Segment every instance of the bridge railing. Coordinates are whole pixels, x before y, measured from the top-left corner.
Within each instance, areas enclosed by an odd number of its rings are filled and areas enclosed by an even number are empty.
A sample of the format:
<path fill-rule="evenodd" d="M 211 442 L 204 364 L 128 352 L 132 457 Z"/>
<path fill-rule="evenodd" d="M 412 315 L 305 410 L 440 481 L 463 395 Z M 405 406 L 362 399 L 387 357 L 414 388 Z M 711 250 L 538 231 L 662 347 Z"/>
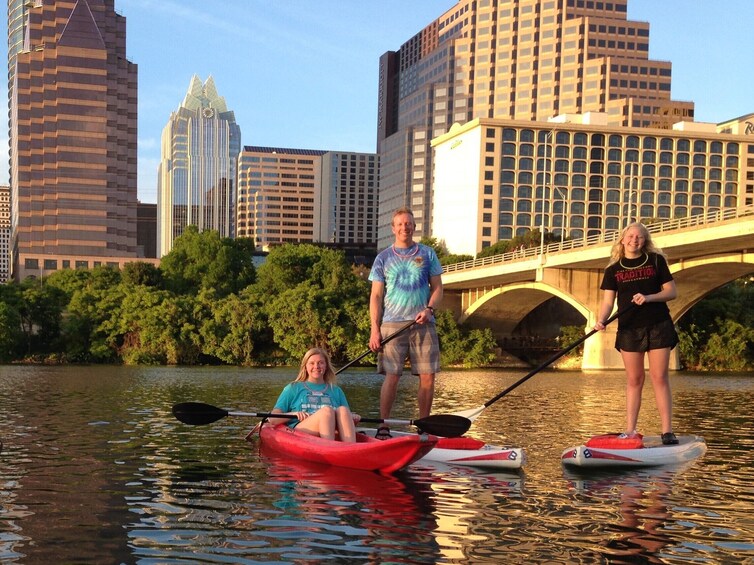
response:
<path fill-rule="evenodd" d="M 510 251 L 505 253 L 447 265 L 443 267 L 444 272 L 454 272 L 469 269 L 489 266 L 515 260 L 526 260 L 538 257 L 543 253 L 551 253 L 586 247 L 593 245 L 613 242 L 619 237 L 621 230 L 611 230 L 600 234 L 559 242 L 551 243 L 543 247 L 539 246 Z M 754 215 L 754 205 L 740 208 L 721 210 L 705 214 L 663 221 L 647 225 L 648 231 L 653 234 L 705 225 L 746 216 Z"/>

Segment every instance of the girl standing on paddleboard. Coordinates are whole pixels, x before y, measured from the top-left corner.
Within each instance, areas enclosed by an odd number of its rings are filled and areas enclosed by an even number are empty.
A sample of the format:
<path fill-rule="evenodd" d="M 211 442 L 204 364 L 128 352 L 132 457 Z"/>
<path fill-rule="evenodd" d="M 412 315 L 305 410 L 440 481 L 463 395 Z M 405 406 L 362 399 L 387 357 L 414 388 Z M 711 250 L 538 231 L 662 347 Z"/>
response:
<path fill-rule="evenodd" d="M 677 345 L 679 340 L 666 302 L 676 298 L 676 287 L 663 252 L 652 243 L 650 234 L 643 224 L 636 222 L 626 227 L 611 251 L 611 256 L 600 287 L 603 291 L 603 299 L 594 330 L 605 330 L 605 322 L 612 311 L 617 296 L 618 309 L 622 310 L 633 304 L 619 319 L 615 347 L 621 354 L 627 376 L 626 401 L 626 431 L 618 437 L 624 439 L 634 438 L 638 436 L 636 429 L 645 377 L 645 356 L 648 360 L 649 372 L 662 425 L 662 442 L 666 445 L 677 445 L 678 441 L 672 430 L 672 399 L 669 378 L 669 364 L 671 349 Z"/>

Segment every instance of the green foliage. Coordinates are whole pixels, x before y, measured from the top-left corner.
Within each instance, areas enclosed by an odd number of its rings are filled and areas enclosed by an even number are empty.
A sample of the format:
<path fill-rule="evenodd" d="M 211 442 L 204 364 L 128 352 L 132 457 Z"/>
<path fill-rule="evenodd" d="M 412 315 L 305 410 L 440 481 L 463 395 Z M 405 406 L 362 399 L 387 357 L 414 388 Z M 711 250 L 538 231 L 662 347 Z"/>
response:
<path fill-rule="evenodd" d="M 418 242 L 429 247 L 433 248 L 433 249 L 440 260 L 441 259 L 449 254 L 445 242 L 438 239 L 434 237 L 424 236 Z"/>
<path fill-rule="evenodd" d="M 323 347 L 330 351 L 335 362 L 341 360 L 348 351 L 352 340 L 363 335 L 357 312 L 368 310 L 369 285 L 356 275 L 350 265 L 346 262 L 344 253 L 311 245 L 283 245 L 272 250 L 263 265 L 259 269 L 257 282 L 249 290 L 263 307 L 269 325 L 273 332 L 275 342 L 285 353 L 289 362 L 297 362 L 306 350 L 314 346 Z M 366 331 L 364 343 L 369 339 Z"/>
<path fill-rule="evenodd" d="M 131 263 L 121 271 L 106 266 L 88 270 L 59 270 L 45 278 L 0 285 L 0 363 L 23 359 L 58 358 L 78 362 L 161 364 L 223 363 L 246 365 L 287 362 L 296 364 L 305 350 L 317 344 L 330 350 L 337 365 L 361 355 L 370 337 L 369 286 L 362 271 L 347 263 L 343 253 L 312 245 L 284 245 L 274 249 L 256 274 L 251 262 L 252 252 L 249 240 L 232 241 L 219 238 L 216 233 L 188 229 L 187 236 L 164 261 L 165 269 L 146 263 Z M 754 286 L 749 278 L 742 278 L 713 292 L 690 311 L 679 323 L 681 361 L 686 368 L 698 370 L 750 370 L 754 365 Z M 490 330 L 467 330 L 457 324 L 449 311 L 437 310 L 437 323 L 443 366 L 480 367 L 494 362 L 496 345 Z M 563 327 L 560 338 L 564 348 L 583 336 L 583 327 Z M 442 244 L 431 238 L 424 242 L 434 247 L 443 259 L 451 258 Z M 538 231 L 530 232 L 529 241 L 538 245 Z M 521 244 L 521 237 L 501 244 Z M 374 363 L 373 355 L 363 362 Z"/>
<path fill-rule="evenodd" d="M 56 287 L 46 285 L 35 279 L 28 278 L 21 285 L 21 300 L 18 311 L 21 322 L 21 327 L 27 347 L 27 353 L 38 352 L 43 354 L 56 351 L 59 345 L 58 340 L 60 332 L 63 310 L 67 301 L 65 293 Z"/>
<path fill-rule="evenodd" d="M 562 326 L 559 333 L 558 341 L 561 348 L 564 349 L 575 343 L 580 339 L 584 337 L 584 326 Z M 583 355 L 584 344 L 582 343 L 567 354 L 566 357 L 575 357 Z"/>
<path fill-rule="evenodd" d="M 207 230 L 200 233 L 196 226 L 188 226 L 182 235 L 176 239 L 172 250 L 162 258 L 160 268 L 162 272 L 166 288 L 178 294 L 197 294 L 201 288 L 213 288 L 221 297 L 239 291 L 255 281 L 255 271 L 252 260 L 253 254 L 253 247 L 249 239 L 233 240 L 229 238 L 221 238 L 216 230 Z"/>
<path fill-rule="evenodd" d="M 250 301 L 243 299 L 237 295 L 233 294 L 208 304 L 211 310 L 210 315 L 203 320 L 200 329 L 201 342 L 203 354 L 214 357 L 226 364 L 249 366 L 254 364 L 255 360 L 254 356 L 256 344 L 264 335 L 265 324 L 259 308 Z"/>
<path fill-rule="evenodd" d="M 701 332 L 693 325 L 686 331 L 679 333 L 680 341 L 680 356 L 685 367 L 694 370 L 721 371 L 743 371 L 752 368 L 754 348 L 754 328 L 744 326 L 733 320 L 725 320 L 717 319 L 716 323 L 719 329 L 705 340 Z"/>
<path fill-rule="evenodd" d="M 488 247 L 484 248 L 477 254 L 477 258 L 489 257 L 492 256 L 506 253 L 517 247 L 514 243 L 515 240 L 501 240 Z"/>
<path fill-rule="evenodd" d="M 473 260 L 475 258 L 471 255 L 465 254 L 449 254 L 439 259 L 442 266 Z"/>
<path fill-rule="evenodd" d="M 9 285 L 0 285 L 0 362 L 7 362 L 15 359 L 21 354 L 21 347 L 24 341 L 24 337 L 21 328 L 21 317 L 20 313 L 21 303 L 20 289 L 16 284 Z"/>
<path fill-rule="evenodd" d="M 163 282 L 162 273 L 159 268 L 150 263 L 138 261 L 125 264 L 122 273 L 122 279 L 125 284 L 132 285 L 144 285 L 148 286 L 161 287 Z"/>
<path fill-rule="evenodd" d="M 438 337 L 440 343 L 441 363 L 446 366 L 481 367 L 491 364 L 496 358 L 495 352 L 497 345 L 491 330 L 487 328 L 483 330 L 473 329 L 467 332 L 458 326 L 451 312 L 447 310 L 438 310 L 436 314 L 436 322 Z"/>
<path fill-rule="evenodd" d="M 529 231 L 522 235 L 509 240 L 501 240 L 490 246 L 481 250 L 477 255 L 477 258 L 487 257 L 506 253 L 514 250 L 523 245 L 524 248 L 539 247 L 542 243 L 541 232 L 537 229 Z M 560 241 L 560 237 L 546 231 L 544 239 L 545 245 Z"/>
<path fill-rule="evenodd" d="M 679 340 L 679 354 L 682 366 L 692 370 L 750 370 L 754 365 L 754 338 L 751 333 L 754 329 L 754 286 L 750 277 L 742 277 L 716 290 L 694 306 L 681 320 L 678 326 Z"/>

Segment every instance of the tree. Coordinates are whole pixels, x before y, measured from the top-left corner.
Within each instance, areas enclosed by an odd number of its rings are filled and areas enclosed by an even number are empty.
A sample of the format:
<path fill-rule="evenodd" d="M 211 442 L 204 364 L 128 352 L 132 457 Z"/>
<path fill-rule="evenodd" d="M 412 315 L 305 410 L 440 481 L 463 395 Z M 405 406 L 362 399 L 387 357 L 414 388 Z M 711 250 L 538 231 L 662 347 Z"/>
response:
<path fill-rule="evenodd" d="M 0 362 L 6 362 L 14 360 L 19 356 L 22 343 L 23 343 L 23 334 L 21 330 L 21 316 L 20 314 L 21 302 L 20 290 L 17 284 L 9 284 L 7 285 L 0 285 Z"/>
<path fill-rule="evenodd" d="M 161 270 L 153 264 L 141 261 L 130 262 L 125 264 L 122 273 L 122 279 L 124 283 L 132 285 L 142 285 L 160 287 L 163 283 Z"/>
<path fill-rule="evenodd" d="M 265 319 L 261 311 L 261 307 L 234 294 L 218 300 L 214 300 L 209 303 L 210 315 L 204 319 L 200 331 L 203 355 L 212 356 L 227 364 L 250 366 L 259 360 L 255 358 L 256 349 L 260 345 L 264 345 L 264 340 L 267 335 Z"/>
<path fill-rule="evenodd" d="M 246 239 L 233 240 L 229 238 L 221 238 L 216 230 L 206 230 L 200 233 L 195 225 L 190 225 L 175 241 L 172 250 L 162 258 L 160 267 L 165 281 L 166 288 L 178 294 L 196 294 L 202 288 L 213 288 L 221 297 L 240 290 L 255 281 L 255 269 L 253 265 L 253 248 L 250 240 Z"/>
<path fill-rule="evenodd" d="M 479 367 L 491 364 L 496 358 L 495 352 L 497 345 L 492 332 L 489 328 L 465 330 L 457 324 L 451 312 L 447 310 L 438 310 L 436 317 L 437 331 L 440 344 L 441 359 L 443 365 L 452 366 Z"/>
<path fill-rule="evenodd" d="M 21 283 L 22 292 L 19 312 L 22 330 L 26 341 L 28 354 L 44 354 L 58 351 L 61 323 L 63 310 L 67 302 L 66 294 L 55 286 L 46 285 L 35 279 L 28 278 Z"/>
<path fill-rule="evenodd" d="M 363 330 L 363 317 L 368 317 L 369 288 L 367 283 L 354 274 L 343 253 L 307 244 L 294 245 L 286 244 L 272 250 L 258 272 L 258 279 L 251 291 L 256 300 L 264 305 L 264 312 L 274 336 L 274 340 L 286 354 L 289 362 L 297 362 L 306 350 L 314 346 L 326 347 L 336 362 L 350 351 L 354 338 L 368 340 L 368 331 Z"/>

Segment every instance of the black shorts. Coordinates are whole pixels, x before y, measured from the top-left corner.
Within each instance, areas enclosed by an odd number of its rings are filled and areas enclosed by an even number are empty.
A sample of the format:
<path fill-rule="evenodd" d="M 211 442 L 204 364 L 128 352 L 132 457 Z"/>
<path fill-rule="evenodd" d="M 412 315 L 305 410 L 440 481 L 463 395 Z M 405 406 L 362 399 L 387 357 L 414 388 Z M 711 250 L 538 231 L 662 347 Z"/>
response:
<path fill-rule="evenodd" d="M 672 320 L 666 320 L 647 327 L 626 329 L 618 330 L 615 343 L 615 347 L 618 351 L 637 352 L 644 352 L 649 350 L 667 348 L 673 348 L 678 344 L 679 339 Z"/>

